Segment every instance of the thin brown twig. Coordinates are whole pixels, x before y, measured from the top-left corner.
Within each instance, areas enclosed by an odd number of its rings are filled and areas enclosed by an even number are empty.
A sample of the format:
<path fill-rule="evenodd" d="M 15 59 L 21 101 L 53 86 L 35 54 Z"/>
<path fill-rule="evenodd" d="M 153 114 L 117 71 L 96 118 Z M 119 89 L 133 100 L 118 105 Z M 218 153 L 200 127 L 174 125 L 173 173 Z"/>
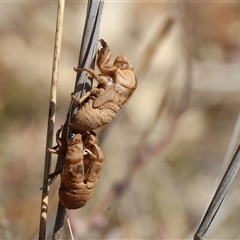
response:
<path fill-rule="evenodd" d="M 62 33 L 64 14 L 65 1 L 59 0 L 58 3 L 57 19 L 56 28 L 55 40 L 54 53 L 51 82 L 50 95 L 49 114 L 48 119 L 47 134 L 46 145 L 46 149 L 52 146 L 55 120 L 56 111 L 57 91 L 57 87 L 59 71 L 59 67 L 61 48 L 62 37 Z M 45 187 L 42 191 L 41 208 L 40 220 L 39 235 L 39 240 L 45 239 L 46 231 L 46 227 L 48 207 L 48 203 L 49 187 Z M 50 172 L 51 164 L 51 154 L 46 151 L 45 156 L 44 172 L 43 179 L 43 186 L 47 186 L 46 185 L 48 181 L 48 176 Z"/>
<path fill-rule="evenodd" d="M 85 68 L 94 68 L 95 58 L 97 51 L 98 42 L 99 36 L 100 23 L 103 7 L 103 0 L 89 0 L 88 2 L 87 11 L 84 30 L 83 35 L 79 57 L 78 67 Z M 61 238 L 62 229 L 63 229 L 65 215 L 66 211 L 62 204 L 61 204 L 59 200 L 58 207 L 52 239 L 57 240 Z M 78 97 L 82 95 L 85 92 L 91 89 L 92 81 L 84 74 L 77 74 L 75 86 L 74 90 L 74 94 Z M 78 106 L 73 105 L 73 101 L 71 101 L 68 112 L 66 121 L 63 127 L 62 136 L 63 139 L 67 139 L 69 135 L 68 123 L 69 123 L 71 116 Z M 56 167 L 56 171 L 60 169 L 64 162 L 64 156 L 58 155 Z"/>

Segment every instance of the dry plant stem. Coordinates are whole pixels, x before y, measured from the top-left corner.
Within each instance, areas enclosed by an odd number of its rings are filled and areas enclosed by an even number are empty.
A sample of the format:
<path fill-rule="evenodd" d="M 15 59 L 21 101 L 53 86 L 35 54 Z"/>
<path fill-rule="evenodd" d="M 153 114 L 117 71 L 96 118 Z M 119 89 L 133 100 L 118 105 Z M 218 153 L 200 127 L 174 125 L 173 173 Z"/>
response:
<path fill-rule="evenodd" d="M 74 240 L 72 229 L 70 221 L 68 216 L 66 212 L 67 218 L 67 222 L 70 234 L 71 238 L 71 240 Z"/>
<path fill-rule="evenodd" d="M 161 26 L 161 28 L 159 32 L 157 32 L 156 36 L 155 34 L 151 41 L 148 45 L 146 49 L 143 52 L 148 54 L 143 54 L 140 62 L 137 67 L 136 71 L 137 75 L 141 75 L 143 70 L 147 69 L 148 64 L 150 63 L 153 56 L 155 54 L 160 42 L 162 42 L 164 38 L 169 32 L 174 24 L 174 20 L 175 21 L 171 16 L 167 16 L 165 20 L 164 21 L 163 26 Z"/>
<path fill-rule="evenodd" d="M 222 202 L 238 171 L 240 166 L 240 145 L 239 145 L 233 158 L 228 168 L 225 173 L 217 190 L 208 208 L 200 225 L 195 235 L 194 236 L 194 240 L 203 240 L 204 236 L 206 233 L 218 210 L 221 205 Z"/>
<path fill-rule="evenodd" d="M 98 43 L 99 35 L 100 22 L 103 8 L 103 1 L 97 0 L 91 1 L 89 0 L 88 3 L 86 18 L 83 36 L 82 40 L 78 66 L 80 68 L 93 68 L 94 64 L 94 60 L 97 52 L 97 47 Z M 58 207 L 52 239 L 60 239 L 61 237 L 62 230 L 64 223 L 64 221 L 66 210 L 59 201 Z M 86 91 L 90 90 L 92 83 L 85 74 L 77 74 L 74 92 L 75 96 L 80 97 Z M 62 137 L 63 139 L 67 139 L 68 135 L 68 129 L 67 124 L 69 123 L 72 113 L 78 109 L 73 103 L 73 101 L 71 101 L 66 121 L 63 128 Z M 64 158 L 63 156 L 59 155 L 57 160 L 56 169 L 57 170 L 63 166 Z"/>
<path fill-rule="evenodd" d="M 221 168 L 220 173 L 221 176 L 218 176 L 217 179 L 219 179 L 218 183 L 222 177 L 223 173 L 227 167 L 227 166 L 231 160 L 231 156 L 233 155 L 234 149 L 236 145 L 237 141 L 240 131 L 240 114 L 239 114 L 232 134 L 231 137 L 227 151 L 224 157 L 223 163 Z M 199 226 L 199 231 L 201 227 L 202 226 Z M 197 234 L 198 233 L 194 234 L 197 235 Z M 210 227 L 209 225 L 208 228 Z M 201 224 L 203 224 L 202 222 Z M 198 237 L 200 237 L 199 235 Z M 203 239 L 203 236 L 202 237 Z"/>
<path fill-rule="evenodd" d="M 240 132 L 240 113 L 239 113 L 233 132 L 231 136 L 230 142 L 229 143 L 228 148 L 224 157 L 223 161 L 219 174 L 218 178 L 217 176 L 216 185 L 220 182 L 220 178 L 221 179 L 224 172 L 232 158 L 233 152 L 234 154 L 235 146 L 237 145 L 238 139 Z"/>
<path fill-rule="evenodd" d="M 54 53 L 52 72 L 51 84 L 50 93 L 50 100 L 49 111 L 47 131 L 46 149 L 52 146 L 55 120 L 56 106 L 57 85 L 59 72 L 59 67 L 61 47 L 62 37 L 62 32 L 64 15 L 64 11 L 65 1 L 59 0 L 58 3 L 57 21 L 56 26 Z M 47 214 L 48 208 L 48 203 L 49 187 L 45 187 L 42 191 L 41 209 L 40 222 L 39 235 L 39 239 L 41 240 L 45 239 L 46 231 Z M 43 181 L 43 187 L 47 184 L 51 166 L 51 154 L 46 151 L 45 156 L 44 172 Z"/>
<path fill-rule="evenodd" d="M 221 168 L 216 178 L 213 189 L 213 193 L 210 195 L 213 196 L 214 194 L 215 193 L 220 181 L 221 181 L 226 170 L 229 164 L 230 161 L 231 163 L 232 156 L 234 153 L 235 148 L 238 141 L 238 139 L 240 132 L 240 113 L 239 113 L 231 138 L 226 152 L 223 160 L 221 166 Z M 213 232 L 215 228 L 216 229 L 221 225 L 221 221 L 218 221 L 218 222 L 213 225 L 215 226 L 212 226 L 212 230 Z M 199 230 L 200 228 L 200 224 L 204 224 L 202 223 L 201 223 L 197 226 Z M 192 232 L 191 237 L 193 234 Z M 209 225 L 208 229 L 210 227 Z M 197 235 L 197 233 L 194 234 Z M 198 236 L 199 238 L 201 237 L 199 236 Z M 189 238 L 188 236 L 187 238 Z M 206 213 L 205 214 L 206 216 Z M 203 219 L 202 220 L 203 222 Z"/>
<path fill-rule="evenodd" d="M 80 52 L 78 66 L 80 68 L 89 68 L 94 69 L 95 61 L 95 57 L 97 52 L 99 35 L 100 23 L 103 7 L 104 0 L 89 0 L 88 3 L 86 19 L 84 29 Z M 85 74 L 78 73 L 77 75 L 74 94 L 75 96 L 79 97 L 84 94 L 84 92 L 91 90 L 92 82 Z"/>

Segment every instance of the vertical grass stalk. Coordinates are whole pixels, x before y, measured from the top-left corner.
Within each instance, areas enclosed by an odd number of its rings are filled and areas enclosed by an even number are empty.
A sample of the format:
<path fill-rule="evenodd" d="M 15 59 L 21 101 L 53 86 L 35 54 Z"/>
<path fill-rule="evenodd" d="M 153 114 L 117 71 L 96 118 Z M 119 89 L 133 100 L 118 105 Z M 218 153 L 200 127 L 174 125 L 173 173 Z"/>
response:
<path fill-rule="evenodd" d="M 54 48 L 53 64 L 52 69 L 51 85 L 50 92 L 50 98 L 49 111 L 47 131 L 46 149 L 52 146 L 54 129 L 56 109 L 57 93 L 57 89 L 59 70 L 60 55 L 61 51 L 62 34 L 64 14 L 65 0 L 59 0 L 58 3 L 57 19 L 56 28 Z M 44 240 L 46 233 L 47 218 L 48 208 L 48 203 L 49 187 L 44 187 L 42 191 L 41 208 L 40 220 L 39 235 L 39 240 Z M 48 176 L 50 172 L 51 164 L 51 154 L 48 152 L 46 152 L 45 155 L 44 171 L 43 178 L 43 186 L 47 186 L 46 185 L 48 181 Z"/>
<path fill-rule="evenodd" d="M 85 24 L 79 55 L 78 67 L 83 68 L 94 68 L 99 36 L 100 23 L 103 7 L 103 0 L 89 0 L 88 3 Z M 63 228 L 66 210 L 59 200 L 58 207 L 52 239 L 57 240 L 61 239 L 62 230 Z M 79 97 L 86 92 L 90 90 L 92 86 L 92 82 L 86 74 L 77 74 L 75 86 L 74 91 L 75 96 Z M 67 123 L 70 121 L 72 113 L 76 110 L 77 106 L 71 101 L 65 124 L 64 124 L 61 139 L 67 139 L 70 133 Z M 56 171 L 60 169 L 64 163 L 64 156 L 58 155 L 56 167 Z"/>

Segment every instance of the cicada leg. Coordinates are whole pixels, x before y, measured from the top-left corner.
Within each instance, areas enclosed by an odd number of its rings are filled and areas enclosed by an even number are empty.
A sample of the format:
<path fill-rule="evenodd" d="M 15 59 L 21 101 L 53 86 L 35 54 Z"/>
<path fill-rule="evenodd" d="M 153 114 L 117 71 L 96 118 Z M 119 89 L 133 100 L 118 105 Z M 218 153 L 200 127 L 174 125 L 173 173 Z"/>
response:
<path fill-rule="evenodd" d="M 78 72 L 80 72 L 85 71 L 89 73 L 92 77 L 93 78 L 100 84 L 104 86 L 106 86 L 108 83 L 108 79 L 104 77 L 99 76 L 94 70 L 89 68 L 90 69 L 86 68 L 80 68 L 74 67 L 74 70 Z"/>
<path fill-rule="evenodd" d="M 89 173 L 85 175 L 84 182 L 86 182 L 89 186 L 90 187 L 91 185 L 94 186 L 99 177 L 101 172 L 103 159 L 96 155 L 94 153 L 87 149 L 85 149 L 84 152 L 90 155 L 91 158 L 93 159 L 94 163 Z M 97 150 L 100 149 L 100 148 L 95 145 L 95 147 Z M 99 152 L 98 153 L 99 155 Z"/>
<path fill-rule="evenodd" d="M 64 141 L 60 138 L 60 134 L 62 130 L 63 126 L 61 126 L 61 128 L 57 130 L 56 135 L 56 139 L 57 145 L 52 148 L 48 148 L 47 151 L 51 153 L 58 154 L 65 154 L 66 152 L 66 150 L 67 146 L 65 141 Z"/>

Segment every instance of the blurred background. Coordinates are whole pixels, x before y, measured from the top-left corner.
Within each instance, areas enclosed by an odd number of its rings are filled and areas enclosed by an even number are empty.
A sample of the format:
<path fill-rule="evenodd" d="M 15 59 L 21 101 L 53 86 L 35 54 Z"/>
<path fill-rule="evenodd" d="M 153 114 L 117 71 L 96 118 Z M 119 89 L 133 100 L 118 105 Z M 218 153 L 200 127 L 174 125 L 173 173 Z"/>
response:
<path fill-rule="evenodd" d="M 132 1 L 116 2 L 106 1 L 103 10 L 100 35 L 109 45 L 114 59 L 120 52 L 125 55 L 134 63 L 138 84 L 137 90 L 118 116 L 111 124 L 98 130 L 100 144 L 106 159 L 100 179 L 95 188 L 93 196 L 84 208 L 68 212 L 74 233 L 75 239 L 192 239 L 204 213 L 239 143 L 240 73 L 240 2 L 194 2 Z M 0 3 L 0 187 L 0 239 L 38 239 L 41 193 L 45 151 L 49 95 L 56 21 L 57 2 L 14 1 Z M 55 131 L 64 123 L 75 81 L 75 73 L 72 68 L 77 64 L 87 5 L 85 1 L 67 1 L 66 5 L 59 79 L 56 124 Z M 240 239 L 240 205 L 240 178 L 238 174 L 227 195 L 208 233 L 208 239 Z M 49 215 L 47 229 L 47 239 L 51 238 L 57 209 L 59 180 L 59 176 L 50 187 Z M 63 232 L 63 238 L 69 239 L 69 231 L 67 225 Z M 53 156 L 52 170 L 55 166 L 56 156 Z"/>

